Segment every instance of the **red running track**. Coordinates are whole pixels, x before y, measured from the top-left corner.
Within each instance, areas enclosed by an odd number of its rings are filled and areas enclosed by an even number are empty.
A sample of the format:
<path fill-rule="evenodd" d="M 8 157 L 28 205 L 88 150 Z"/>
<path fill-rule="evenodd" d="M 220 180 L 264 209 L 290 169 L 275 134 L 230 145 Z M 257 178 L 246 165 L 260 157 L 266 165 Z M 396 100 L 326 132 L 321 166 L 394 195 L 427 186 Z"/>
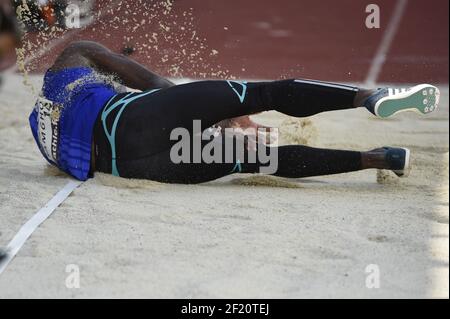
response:
<path fill-rule="evenodd" d="M 156 10 L 157 16 L 149 21 L 148 6 L 157 1 L 126 1 L 127 5 L 123 5 L 110 12 L 104 9 L 116 0 L 101 0 L 98 5 L 104 14 L 99 21 L 75 34 L 69 34 L 49 53 L 31 62 L 29 66 L 32 71 L 41 72 L 51 64 L 57 54 L 69 41 L 86 39 L 98 41 L 119 52 L 126 44 L 141 48 L 132 57 L 165 75 L 192 77 L 212 77 L 232 75 L 239 78 L 254 79 L 272 79 L 298 77 L 313 78 L 332 81 L 359 82 L 365 81 L 377 51 L 384 37 L 397 1 L 377 0 L 381 10 L 381 29 L 368 29 L 365 25 L 367 0 L 357 0 L 277 0 L 213 0 L 176 0 L 173 9 L 167 17 Z M 448 83 L 449 71 L 449 26 L 449 0 L 408 0 L 395 36 L 378 78 L 378 82 L 407 83 L 429 82 L 434 83 Z M 157 48 L 153 47 L 151 36 L 153 32 L 158 34 Z M 161 24 L 172 28 L 167 32 L 161 32 Z M 216 73 L 217 69 L 228 70 L 227 75 Z M 133 31 L 134 27 L 145 18 L 146 22 Z M 193 24 L 189 22 L 188 12 L 192 12 Z M 27 35 L 30 41 L 35 41 L 36 35 Z M 212 50 L 217 50 L 218 54 L 211 54 Z M 202 44 L 208 49 L 201 49 Z M 181 54 L 183 48 L 187 53 Z"/>

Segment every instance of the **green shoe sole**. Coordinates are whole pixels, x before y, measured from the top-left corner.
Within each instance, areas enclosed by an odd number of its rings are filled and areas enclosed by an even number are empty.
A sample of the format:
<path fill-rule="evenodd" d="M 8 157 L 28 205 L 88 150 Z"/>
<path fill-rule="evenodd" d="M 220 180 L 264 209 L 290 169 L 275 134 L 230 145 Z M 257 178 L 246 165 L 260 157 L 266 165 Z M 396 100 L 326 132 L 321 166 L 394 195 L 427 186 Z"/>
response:
<path fill-rule="evenodd" d="M 375 114 L 382 118 L 386 118 L 398 113 L 406 111 L 415 111 L 421 114 L 429 114 L 437 109 L 439 102 L 440 92 L 438 88 L 434 86 L 426 84 L 422 84 L 412 88 L 408 91 L 385 97 L 378 101 L 375 106 Z"/>

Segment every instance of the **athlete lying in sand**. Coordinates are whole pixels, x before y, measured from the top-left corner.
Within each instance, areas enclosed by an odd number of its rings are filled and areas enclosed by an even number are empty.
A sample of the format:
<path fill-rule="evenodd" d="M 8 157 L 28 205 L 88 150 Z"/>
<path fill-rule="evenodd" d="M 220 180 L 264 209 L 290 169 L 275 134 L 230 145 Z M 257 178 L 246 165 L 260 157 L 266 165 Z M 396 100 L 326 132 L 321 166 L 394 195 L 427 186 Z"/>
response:
<path fill-rule="evenodd" d="M 42 153 L 48 161 L 79 180 L 86 180 L 97 171 L 127 178 L 147 179 L 170 183 L 198 183 L 210 181 L 234 173 L 258 173 L 266 163 L 257 158 L 255 162 L 247 161 L 250 156 L 247 148 L 243 158 L 234 155 L 231 161 L 222 161 L 228 150 L 223 142 L 224 134 L 217 136 L 214 143 L 223 151 L 217 162 L 191 161 L 198 151 L 192 143 L 187 161 L 179 163 L 173 160 L 173 147 L 178 142 L 170 138 L 173 129 L 182 128 L 193 134 L 193 120 L 201 120 L 201 131 L 205 130 L 219 122 L 230 119 L 239 125 L 249 120 L 246 116 L 265 111 L 275 110 L 291 116 L 306 117 L 325 112 L 364 107 L 380 118 L 386 118 L 400 111 L 411 110 L 424 114 L 434 111 L 438 105 L 439 91 L 435 86 L 425 84 L 402 90 L 388 88 L 370 90 L 344 85 L 308 80 L 289 80 L 253 83 L 229 81 L 206 81 L 177 85 L 155 74 L 129 58 L 112 52 L 99 44 L 91 42 L 75 42 L 68 46 L 45 75 L 42 97 L 38 101 L 30 117 L 33 134 Z M 407 176 L 410 166 L 410 152 L 405 148 L 384 147 L 366 152 L 309 148 L 301 145 L 289 145 L 270 149 L 276 150 L 277 157 L 276 170 L 273 175 L 292 178 L 334 174 L 370 169 L 385 169 L 394 171 L 398 176 Z M 142 92 L 119 93 L 111 84 L 99 80 L 98 73 L 113 75 L 124 85 Z M 243 126 L 255 126 L 253 122 L 247 122 Z M 259 141 L 257 148 L 265 146 Z"/>

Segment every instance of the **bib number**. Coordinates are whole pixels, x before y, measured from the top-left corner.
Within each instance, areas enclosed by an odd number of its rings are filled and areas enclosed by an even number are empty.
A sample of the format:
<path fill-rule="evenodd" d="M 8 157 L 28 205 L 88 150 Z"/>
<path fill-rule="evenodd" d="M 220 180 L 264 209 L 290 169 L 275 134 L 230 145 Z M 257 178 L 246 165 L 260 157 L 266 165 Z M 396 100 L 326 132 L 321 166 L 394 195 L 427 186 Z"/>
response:
<path fill-rule="evenodd" d="M 58 104 L 41 97 L 39 97 L 36 103 L 36 108 L 38 112 L 38 131 L 39 141 L 42 149 L 46 155 L 48 159 L 56 163 L 57 159 L 59 136 L 59 123 L 61 108 Z"/>

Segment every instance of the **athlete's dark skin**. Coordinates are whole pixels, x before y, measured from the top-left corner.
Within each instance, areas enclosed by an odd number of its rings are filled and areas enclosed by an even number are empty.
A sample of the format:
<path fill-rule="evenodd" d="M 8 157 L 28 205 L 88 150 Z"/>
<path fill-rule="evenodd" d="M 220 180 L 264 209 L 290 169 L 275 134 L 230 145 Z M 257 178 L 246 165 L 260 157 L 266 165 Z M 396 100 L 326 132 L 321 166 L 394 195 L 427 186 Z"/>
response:
<path fill-rule="evenodd" d="M 142 65 L 124 55 L 116 53 L 98 43 L 89 41 L 78 41 L 70 44 L 59 56 L 50 70 L 55 71 L 69 68 L 80 67 L 89 67 L 101 73 L 114 75 L 117 81 L 130 88 L 139 90 L 146 91 L 158 88 L 161 89 L 168 88 L 176 84 L 163 77 L 151 71 Z M 371 151 L 361 153 L 362 165 L 361 169 L 388 169 L 389 167 L 385 160 L 385 151 L 382 149 L 376 149 Z M 223 126 L 239 126 L 244 128 L 251 127 L 257 128 L 261 126 L 251 121 L 248 116 L 239 118 L 226 120 L 220 123 Z M 362 107 L 364 102 L 374 91 L 361 89 L 357 94 L 354 100 L 354 107 Z M 93 169 L 95 169 L 95 164 L 92 160 Z"/>

